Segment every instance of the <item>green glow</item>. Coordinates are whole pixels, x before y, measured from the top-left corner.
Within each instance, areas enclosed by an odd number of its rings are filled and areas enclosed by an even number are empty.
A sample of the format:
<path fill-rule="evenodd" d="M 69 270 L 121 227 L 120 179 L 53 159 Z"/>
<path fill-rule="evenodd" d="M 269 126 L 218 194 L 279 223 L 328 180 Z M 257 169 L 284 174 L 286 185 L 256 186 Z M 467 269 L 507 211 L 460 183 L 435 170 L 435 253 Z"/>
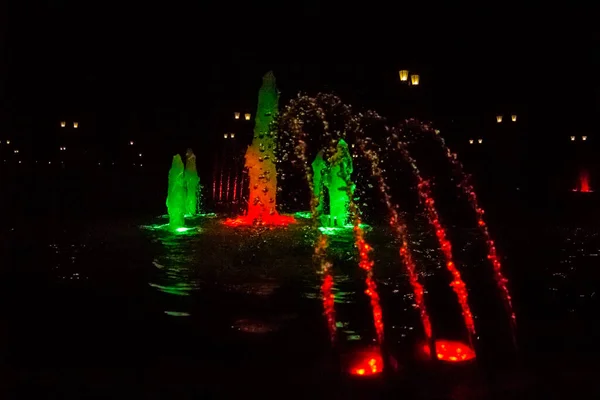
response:
<path fill-rule="evenodd" d="M 327 169 L 327 165 L 323 157 L 323 151 L 320 151 L 317 155 L 315 159 L 312 164 L 313 174 L 313 183 L 314 197 L 319 200 L 316 210 L 318 215 L 322 215 L 323 211 L 324 199 L 324 192 L 323 188 L 324 182 L 324 174 Z"/>
<path fill-rule="evenodd" d="M 149 283 L 150 286 L 155 288 L 165 293 L 180 296 L 189 296 L 190 294 L 189 292 L 193 289 L 191 285 L 186 283 L 177 283 L 173 285 L 167 286 L 157 284 L 153 283 Z"/>
<path fill-rule="evenodd" d="M 271 130 L 270 126 L 278 112 L 279 93 L 277 89 L 274 75 L 271 70 L 263 78 L 263 82 L 259 92 L 253 139 L 245 154 L 245 166 L 248 170 L 249 182 L 249 199 L 247 216 L 252 219 L 265 220 L 272 216 L 277 215 L 276 204 L 277 184 L 275 152 L 277 137 L 276 132 Z"/>
<path fill-rule="evenodd" d="M 169 311 L 164 311 L 165 314 L 172 316 L 180 317 L 183 316 L 190 316 L 190 313 L 185 312 Z"/>
<path fill-rule="evenodd" d="M 334 226 L 345 225 L 348 219 L 348 211 L 350 200 L 348 192 L 353 193 L 355 185 L 351 183 L 351 175 L 353 171 L 352 157 L 349 151 L 348 144 L 341 138 L 337 145 L 337 152 L 329 159 L 330 171 L 325 181 L 325 186 L 328 188 L 330 201 L 330 224 L 333 224 Z M 351 188 L 347 189 L 347 182 L 350 182 Z"/>
<path fill-rule="evenodd" d="M 348 220 L 350 200 L 349 195 L 354 193 L 355 186 L 351 181 L 351 177 L 353 170 L 352 157 L 349 151 L 348 144 L 341 138 L 336 147 L 336 153 L 326 162 L 323 157 L 323 151 L 319 152 L 312 164 L 313 174 L 313 185 L 314 195 L 319 201 L 317 211 L 320 216 L 322 226 L 327 227 L 341 227 L 347 224 Z M 325 193 L 326 188 L 329 196 L 329 215 L 323 215 Z M 348 182 L 350 183 L 350 188 L 346 187 Z"/>
<path fill-rule="evenodd" d="M 328 235 L 336 235 L 345 234 L 352 231 L 355 227 L 351 224 L 347 224 L 342 227 L 319 227 L 319 229 L 323 234 Z M 370 226 L 366 224 L 359 224 L 360 228 L 364 230 L 369 230 Z"/>
<path fill-rule="evenodd" d="M 312 216 L 310 211 L 304 211 L 300 212 L 296 212 L 293 216 L 297 219 L 310 219 Z"/>
<path fill-rule="evenodd" d="M 185 223 L 184 216 L 186 208 L 186 190 L 184 176 L 184 166 L 180 155 L 174 155 L 171 168 L 169 172 L 168 187 L 168 194 L 166 202 L 169 218 L 169 227 L 172 229 L 176 229 L 182 227 Z"/>
<path fill-rule="evenodd" d="M 196 157 L 191 148 L 186 151 L 186 157 L 185 172 L 184 176 L 186 189 L 186 208 L 185 213 L 190 216 L 194 216 L 201 210 L 200 198 L 201 188 L 200 183 L 200 179 L 197 172 L 196 163 Z"/>
<path fill-rule="evenodd" d="M 182 232 L 186 232 L 192 230 L 193 230 L 193 228 L 179 227 L 181 228 L 177 228 L 176 231 L 177 232 L 181 233 Z"/>

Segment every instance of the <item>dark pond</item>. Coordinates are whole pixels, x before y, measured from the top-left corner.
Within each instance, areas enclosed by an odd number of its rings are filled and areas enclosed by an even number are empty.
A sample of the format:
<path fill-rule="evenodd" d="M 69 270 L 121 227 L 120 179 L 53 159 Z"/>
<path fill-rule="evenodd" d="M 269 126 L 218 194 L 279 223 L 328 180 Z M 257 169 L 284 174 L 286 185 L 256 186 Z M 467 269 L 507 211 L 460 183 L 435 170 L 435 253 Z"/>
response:
<path fill-rule="evenodd" d="M 368 228 L 367 239 L 375 248 L 373 255 L 384 315 L 387 361 L 394 365 L 376 379 L 355 379 L 347 375 L 346 355 L 373 343 L 374 335 L 362 271 L 358 270 L 351 234 L 342 232 L 331 236 L 330 252 L 334 267 L 339 343 L 332 349 L 323 317 L 319 292 L 320 278 L 312 263 L 314 233 L 304 219 L 286 229 L 262 230 L 225 228 L 220 218 L 205 216 L 189 221 L 190 230 L 175 234 L 156 227 L 167 222 L 162 218 L 103 218 L 67 222 L 55 220 L 7 222 L 2 229 L 0 300 L 1 365 L 4 385 L 11 397 L 66 398 L 179 398 L 253 396 L 307 398 L 402 398 L 428 399 L 535 398 L 575 398 L 577 392 L 592 398 L 599 393 L 595 383 L 598 328 L 598 269 L 600 238 L 598 228 L 540 220 L 519 224 L 517 219 L 507 220 L 496 232 L 513 292 L 518 321 L 516 348 L 476 230 L 451 226 L 456 257 L 468 286 L 478 328 L 478 362 L 461 365 L 434 364 L 419 356 L 423 334 L 410 289 L 398 258 L 398 242 L 384 226 Z M 416 224 L 410 235 L 428 292 L 428 304 L 437 337 L 465 340 L 460 314 L 427 227 Z"/>

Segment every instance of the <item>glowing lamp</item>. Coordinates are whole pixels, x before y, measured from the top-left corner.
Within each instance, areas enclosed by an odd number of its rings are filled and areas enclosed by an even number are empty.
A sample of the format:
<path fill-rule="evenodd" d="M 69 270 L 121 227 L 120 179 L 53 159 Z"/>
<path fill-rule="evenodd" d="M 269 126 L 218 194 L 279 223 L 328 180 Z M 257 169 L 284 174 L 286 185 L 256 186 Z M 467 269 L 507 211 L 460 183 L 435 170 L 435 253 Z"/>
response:
<path fill-rule="evenodd" d="M 12 142 L 10 140 L 6 140 L 6 144 L 10 144 Z"/>
<path fill-rule="evenodd" d="M 474 142 L 474 140 L 473 139 L 469 139 L 469 144 L 473 144 Z"/>
<path fill-rule="evenodd" d="M 142 153 L 139 153 L 139 157 L 142 157 Z"/>
<path fill-rule="evenodd" d="M 78 128 L 78 122 L 73 122 L 73 126 L 74 128 Z"/>
<path fill-rule="evenodd" d="M 225 140 L 226 139 L 228 138 L 228 134 L 226 132 L 224 135 Z"/>
<path fill-rule="evenodd" d="M 237 121 L 240 117 L 240 113 L 239 112 L 236 112 L 234 113 L 234 117 Z"/>
<path fill-rule="evenodd" d="M 571 141 L 575 141 L 575 136 L 570 136 Z"/>
<path fill-rule="evenodd" d="M 129 145 L 133 146 L 134 145 L 134 141 L 130 141 L 129 144 Z"/>
<path fill-rule="evenodd" d="M 365 350 L 357 352 L 351 359 L 349 371 L 350 375 L 361 377 L 364 377 L 377 375 L 383 372 L 384 366 L 383 359 L 379 349 L 373 349 L 371 350 Z"/>
<path fill-rule="evenodd" d="M 232 139 L 235 138 L 235 133 L 231 133 L 230 136 Z"/>
<path fill-rule="evenodd" d="M 476 355 L 473 349 L 466 345 L 458 341 L 442 340 L 437 340 L 435 343 L 435 347 L 437 355 L 437 359 L 445 362 L 456 363 L 469 361 L 476 358 Z M 423 352 L 430 358 L 430 348 L 429 344 L 423 344 Z"/>
<path fill-rule="evenodd" d="M 66 126 L 66 121 L 61 121 L 60 124 L 61 128 L 65 128 Z"/>
<path fill-rule="evenodd" d="M 412 75 L 411 76 L 411 84 L 414 85 L 419 85 L 419 76 L 418 74 L 414 74 Z"/>
<path fill-rule="evenodd" d="M 516 114 L 512 114 L 511 117 L 512 122 L 516 122 L 517 118 L 517 115 Z"/>
<path fill-rule="evenodd" d="M 496 117 L 497 123 L 501 123 L 503 118 L 503 116 L 501 115 L 497 115 Z"/>
<path fill-rule="evenodd" d="M 481 139 L 478 139 L 478 143 L 481 144 L 482 144 L 483 140 L 484 139 L 479 138 Z"/>
<path fill-rule="evenodd" d="M 407 70 L 400 70 L 399 73 L 400 81 L 404 81 L 403 82 L 408 80 L 409 71 Z"/>
<path fill-rule="evenodd" d="M 587 136 L 582 136 L 582 140 L 585 141 L 587 140 Z"/>
<path fill-rule="evenodd" d="M 251 114 L 249 113 L 245 113 L 244 116 L 246 121 L 249 121 L 251 117 Z"/>
<path fill-rule="evenodd" d="M 15 149 L 14 152 L 16 154 L 20 153 L 19 152 L 19 150 Z"/>

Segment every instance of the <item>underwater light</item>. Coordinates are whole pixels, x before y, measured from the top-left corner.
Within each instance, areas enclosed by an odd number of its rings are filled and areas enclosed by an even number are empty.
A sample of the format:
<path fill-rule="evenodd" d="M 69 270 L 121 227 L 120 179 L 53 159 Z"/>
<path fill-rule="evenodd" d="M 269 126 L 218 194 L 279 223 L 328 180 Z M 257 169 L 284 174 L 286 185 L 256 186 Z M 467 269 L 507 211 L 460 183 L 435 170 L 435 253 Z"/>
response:
<path fill-rule="evenodd" d="M 353 358 L 349 372 L 351 375 L 360 377 L 377 375 L 383 372 L 384 366 L 383 359 L 379 349 L 374 349 L 368 350 L 359 351 Z"/>
<path fill-rule="evenodd" d="M 469 347 L 469 346 L 458 341 L 444 340 L 437 340 L 435 344 L 438 360 L 446 362 L 465 362 L 476 358 L 475 351 Z M 430 358 L 430 348 L 429 344 L 424 344 L 423 349 L 425 354 Z"/>

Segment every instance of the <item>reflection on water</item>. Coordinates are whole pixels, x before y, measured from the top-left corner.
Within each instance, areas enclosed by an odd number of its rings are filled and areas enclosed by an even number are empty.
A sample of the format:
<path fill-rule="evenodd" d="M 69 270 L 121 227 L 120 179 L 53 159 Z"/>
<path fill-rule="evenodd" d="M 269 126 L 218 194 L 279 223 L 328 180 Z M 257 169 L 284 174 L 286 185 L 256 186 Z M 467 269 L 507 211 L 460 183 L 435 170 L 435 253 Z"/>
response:
<path fill-rule="evenodd" d="M 129 330 L 147 320 L 142 330 L 157 328 L 157 337 L 170 331 L 183 349 L 239 345 L 227 363 L 244 358 L 240 355 L 261 343 L 254 361 L 288 352 L 297 358 L 303 355 L 315 363 L 329 345 L 320 296 L 320 278 L 312 262 L 314 233 L 308 221 L 281 230 L 233 228 L 223 227 L 217 219 L 199 218 L 181 232 L 169 232 L 156 225 L 139 230 L 138 226 L 111 224 L 90 227 L 86 230 L 65 228 L 51 234 L 32 236 L 30 229 L 4 232 L 1 267 L 23 273 L 24 280 L 13 288 L 12 281 L 4 280 L 5 307 L 28 311 L 16 314 L 25 315 L 48 301 L 48 325 L 59 312 L 67 316 L 57 326 L 56 340 L 63 336 L 75 341 L 76 331 L 88 327 L 77 349 L 91 348 L 90 341 L 130 346 L 126 331 L 118 332 L 114 328 L 130 321 Z M 539 341 L 542 350 L 559 356 L 566 341 L 577 342 L 593 336 L 584 324 L 579 332 L 573 327 L 585 319 L 593 321 L 597 318 L 600 247 L 600 233 L 595 229 L 556 228 L 546 232 L 536 232 L 545 244 L 530 257 L 541 262 L 528 264 L 526 254 L 505 252 L 511 256 L 509 265 L 519 269 L 521 276 L 533 271 L 536 289 L 542 292 L 540 303 L 547 321 L 530 319 L 528 325 L 552 322 L 549 330 L 544 324 L 532 341 Z M 406 365 L 413 343 L 420 343 L 423 337 L 413 296 L 398 258 L 398 245 L 385 229 L 373 227 L 368 237 L 374 247 L 375 273 L 382 300 L 388 350 L 397 357 L 401 369 Z M 350 231 L 330 235 L 330 253 L 334 266 L 334 288 L 339 336 L 350 347 L 371 343 L 374 336 L 368 300 L 364 293 L 364 273 L 358 268 L 352 235 Z M 434 310 L 443 308 L 446 297 L 436 301 L 438 287 L 448 287 L 437 254 L 430 244 L 430 233 L 415 229 L 410 237 Z M 478 277 L 487 271 L 485 261 L 477 255 L 478 238 L 470 231 L 456 232 L 455 249 L 476 303 L 481 302 Z M 477 392 L 474 398 L 483 393 L 481 388 L 462 384 L 457 380 L 448 384 L 448 392 L 460 397 Z M 38 289 L 30 290 L 32 276 L 53 287 L 21 307 L 24 298 L 36 295 Z M 32 326 L 17 332 L 25 338 L 14 347 L 21 351 L 42 339 L 25 334 L 36 331 Z M 529 377 L 519 378 L 507 373 L 506 380 L 497 379 L 498 386 L 527 385 Z M 515 296 L 520 308 L 531 307 L 531 288 L 527 287 Z M 4 321 L 15 317 L 4 314 L 3 326 L 19 327 L 24 320 Z M 523 230 L 524 241 L 528 247 L 532 232 Z M 282 371 L 294 368 L 293 363 L 279 363 Z M 557 340 L 543 342 L 551 332 Z M 581 370 L 596 368 L 581 363 Z M 221 371 L 228 371 L 230 364 L 224 363 Z M 53 299 L 66 292 L 62 301 Z M 564 310 L 568 318 L 561 316 L 558 310 Z M 403 368 L 406 374 L 413 373 L 410 368 Z M 98 326 L 107 328 L 98 334 Z M 492 319 L 482 313 L 482 320 Z M 553 366 L 562 362 L 558 357 Z"/>
<path fill-rule="evenodd" d="M 190 246 L 195 242 L 194 238 L 202 234 L 202 230 L 199 226 L 193 227 L 180 227 L 174 231 L 170 230 L 168 224 L 157 224 L 153 225 L 142 226 L 142 229 L 152 232 L 152 240 L 159 245 L 159 253 L 153 263 L 159 272 L 149 284 L 152 287 L 163 293 L 174 296 L 190 296 L 193 291 L 200 290 L 200 281 L 195 277 L 192 269 L 194 265 L 193 252 Z M 169 299 L 164 301 L 166 309 L 164 313 L 168 315 L 177 317 L 190 316 L 189 303 L 182 302 L 175 299 Z"/>

